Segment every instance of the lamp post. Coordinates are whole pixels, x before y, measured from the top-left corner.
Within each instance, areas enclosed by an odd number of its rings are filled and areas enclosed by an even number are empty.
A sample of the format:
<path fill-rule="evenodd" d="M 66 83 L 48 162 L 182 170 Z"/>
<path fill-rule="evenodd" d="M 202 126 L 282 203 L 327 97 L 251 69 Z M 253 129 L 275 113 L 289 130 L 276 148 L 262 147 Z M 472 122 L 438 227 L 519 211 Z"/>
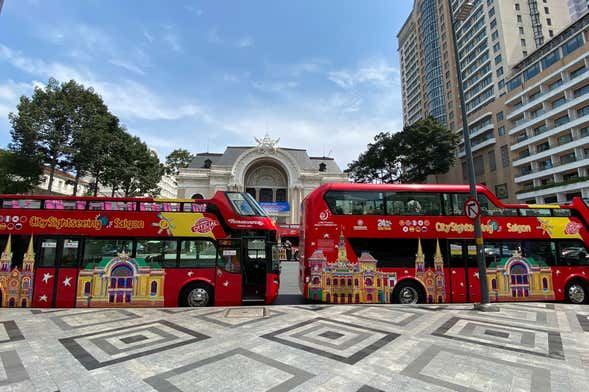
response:
<path fill-rule="evenodd" d="M 454 13 L 452 7 L 452 0 L 448 0 L 448 4 L 450 15 L 450 22 L 454 52 L 454 56 L 456 67 L 458 87 L 463 127 L 463 134 L 467 167 L 471 198 L 478 200 L 476 188 L 475 172 L 469 134 L 464 95 L 463 92 L 463 86 L 458 49 L 454 24 Z M 480 215 L 477 215 L 474 221 L 474 228 L 477 262 L 479 273 L 481 296 L 481 302 L 474 306 L 476 310 L 485 311 L 499 311 L 498 307 L 490 304 L 483 244 Z M 474 1 L 470 0 L 465 0 L 460 6 L 456 13 L 456 20 L 464 21 L 473 8 Z"/>

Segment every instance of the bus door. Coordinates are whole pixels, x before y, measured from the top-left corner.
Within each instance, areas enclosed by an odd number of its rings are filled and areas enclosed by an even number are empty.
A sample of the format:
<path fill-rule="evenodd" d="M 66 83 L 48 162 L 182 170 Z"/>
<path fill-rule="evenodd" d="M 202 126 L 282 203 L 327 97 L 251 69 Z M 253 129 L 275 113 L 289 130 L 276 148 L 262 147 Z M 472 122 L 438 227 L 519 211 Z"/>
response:
<path fill-rule="evenodd" d="M 35 269 L 35 279 L 33 305 L 35 307 L 74 307 L 76 299 L 76 290 L 78 274 L 78 262 L 81 256 L 81 241 L 77 238 L 67 238 L 43 237 L 39 239 L 38 252 L 38 264 Z"/>
<path fill-rule="evenodd" d="M 448 240 L 450 266 L 451 302 L 468 302 L 475 301 L 477 297 L 481 297 L 477 293 L 479 290 L 479 283 L 474 274 L 478 271 L 476 260 L 476 247 L 473 241 L 457 240 Z"/>
<path fill-rule="evenodd" d="M 219 253 L 215 276 L 215 284 L 214 305 L 237 305 L 241 303 L 242 295 L 242 279 L 243 271 L 241 263 L 242 257 L 241 240 L 219 240 Z"/>
<path fill-rule="evenodd" d="M 264 300 L 266 293 L 266 283 L 267 261 L 268 258 L 266 246 L 266 240 L 263 238 L 248 238 L 244 240 L 244 261 L 243 265 L 244 269 L 243 279 L 244 291 L 244 301 L 251 301 Z"/>

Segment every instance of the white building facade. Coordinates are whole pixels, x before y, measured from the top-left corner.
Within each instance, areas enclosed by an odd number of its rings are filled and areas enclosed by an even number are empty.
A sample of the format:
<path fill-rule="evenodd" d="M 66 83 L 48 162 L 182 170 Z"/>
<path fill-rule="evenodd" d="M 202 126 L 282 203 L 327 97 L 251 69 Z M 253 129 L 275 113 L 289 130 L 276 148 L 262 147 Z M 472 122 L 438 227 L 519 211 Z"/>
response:
<path fill-rule="evenodd" d="M 506 105 L 507 111 L 506 116 L 512 125 L 508 133 L 514 138 L 510 148 L 513 155 L 514 180 L 519 188 L 517 199 L 525 202 L 544 203 L 560 203 L 569 201 L 576 196 L 589 197 L 589 15 L 585 15 L 548 43 L 519 64 L 517 71 L 509 79 L 508 83 L 511 90 L 507 97 Z"/>
<path fill-rule="evenodd" d="M 299 223 L 301 203 L 305 196 L 321 184 L 332 182 L 348 182 L 348 177 L 337 165 L 333 158 L 325 157 L 310 157 L 306 150 L 278 147 L 278 140 L 274 140 L 267 136 L 260 140 L 256 139 L 258 146 L 234 147 L 227 147 L 224 153 L 198 153 L 188 168 L 181 169 L 177 178 L 179 198 L 191 198 L 196 197 L 211 198 L 216 191 L 247 191 L 261 204 L 278 223 Z"/>

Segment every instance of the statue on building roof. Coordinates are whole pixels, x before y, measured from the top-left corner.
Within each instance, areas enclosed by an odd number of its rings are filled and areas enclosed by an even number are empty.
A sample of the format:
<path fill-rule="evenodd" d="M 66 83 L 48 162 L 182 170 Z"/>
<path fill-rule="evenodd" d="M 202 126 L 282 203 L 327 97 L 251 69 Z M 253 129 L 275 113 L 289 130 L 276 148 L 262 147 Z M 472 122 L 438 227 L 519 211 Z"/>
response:
<path fill-rule="evenodd" d="M 255 137 L 254 138 L 258 144 L 257 147 L 258 150 L 264 153 L 276 153 L 276 152 L 278 148 L 278 143 L 280 139 L 281 138 L 273 139 L 266 133 L 266 134 L 263 139 L 259 139 Z"/>

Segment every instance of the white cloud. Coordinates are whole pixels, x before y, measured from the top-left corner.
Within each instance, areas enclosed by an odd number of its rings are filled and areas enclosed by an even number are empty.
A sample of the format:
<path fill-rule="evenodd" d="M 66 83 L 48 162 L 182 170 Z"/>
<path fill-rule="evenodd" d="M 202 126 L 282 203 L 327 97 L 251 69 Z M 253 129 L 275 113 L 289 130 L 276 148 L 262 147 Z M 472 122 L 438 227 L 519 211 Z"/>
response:
<path fill-rule="evenodd" d="M 143 33 L 144 36 L 150 44 L 151 43 L 154 41 L 154 38 L 148 31 L 144 30 Z"/>
<path fill-rule="evenodd" d="M 241 37 L 237 42 L 237 46 L 241 48 L 250 47 L 254 45 L 254 41 L 252 37 L 248 36 L 243 36 L 245 37 Z"/>
<path fill-rule="evenodd" d="M 202 16 L 203 14 L 203 10 L 192 5 L 185 5 L 184 8 L 188 11 L 198 16 Z"/>
<path fill-rule="evenodd" d="M 398 69 L 392 66 L 385 59 L 379 59 L 363 64 L 354 69 L 342 69 L 328 72 L 328 79 L 335 83 L 342 88 L 347 89 L 353 88 L 365 84 L 370 84 L 377 87 L 390 88 L 397 84 L 398 86 Z"/>
<path fill-rule="evenodd" d="M 211 44 L 219 45 L 226 44 L 232 46 L 236 46 L 240 48 L 245 48 L 254 46 L 254 40 L 251 36 L 247 35 L 242 36 L 236 39 L 231 38 L 223 37 L 216 27 L 208 30 L 206 34 L 206 40 Z"/>
<path fill-rule="evenodd" d="M 306 61 L 287 65 L 282 68 L 285 72 L 291 76 L 296 77 L 300 76 L 306 73 L 317 73 L 323 71 L 325 67 L 329 64 L 329 61 L 324 59 L 313 59 Z"/>
<path fill-rule="evenodd" d="M 253 143 L 253 138 L 263 136 L 267 131 L 273 139 L 280 137 L 280 147 L 306 148 L 311 156 L 318 156 L 332 151 L 331 157 L 336 159 L 342 170 L 346 168 L 348 163 L 356 159 L 360 153 L 366 150 L 367 144 L 371 142 L 375 134 L 384 130 L 400 130 L 402 125 L 399 121 L 376 118 L 359 118 L 352 121 L 340 119 L 336 119 L 332 116 L 321 119 L 305 118 L 294 113 L 274 113 L 270 115 L 261 113 L 257 114 L 245 114 L 233 120 L 229 120 L 225 125 L 225 129 L 231 132 L 245 143 Z"/>
<path fill-rule="evenodd" d="M 103 98 L 115 115 L 150 120 L 172 120 L 187 117 L 196 117 L 204 121 L 210 121 L 210 117 L 202 107 L 192 103 L 182 104 L 162 98 L 140 83 L 126 79 L 116 82 L 104 81 L 87 71 L 73 68 L 57 62 L 48 63 L 44 61 L 27 57 L 0 44 L 0 61 L 5 60 L 15 67 L 34 76 L 54 77 L 62 82 L 72 78 L 88 87 L 93 87 Z"/>
<path fill-rule="evenodd" d="M 131 63 L 120 59 L 112 59 L 108 61 L 111 64 L 127 70 L 134 73 L 142 75 L 146 74 L 143 70 L 134 64 Z"/>
<path fill-rule="evenodd" d="M 176 34 L 172 33 L 167 33 L 162 36 L 163 41 L 167 43 L 170 49 L 174 51 L 179 53 L 183 52 L 183 49 L 179 41 L 179 37 Z"/>
<path fill-rule="evenodd" d="M 29 58 L 24 56 L 20 53 L 0 44 L 0 61 L 5 60 L 13 66 L 30 74 L 48 77 L 53 77 L 61 81 L 65 81 L 70 79 L 81 80 L 90 77 L 89 71 L 81 71 L 70 66 L 56 62 L 46 62 L 42 60 Z"/>
<path fill-rule="evenodd" d="M 216 28 L 211 28 L 207 33 L 207 40 L 209 43 L 216 44 L 220 44 L 224 42 Z"/>
<path fill-rule="evenodd" d="M 256 89 L 260 91 L 267 92 L 271 92 L 275 93 L 284 92 L 287 90 L 296 88 L 298 85 L 298 83 L 294 81 L 289 81 L 267 82 L 257 81 L 252 83 L 252 86 Z"/>

